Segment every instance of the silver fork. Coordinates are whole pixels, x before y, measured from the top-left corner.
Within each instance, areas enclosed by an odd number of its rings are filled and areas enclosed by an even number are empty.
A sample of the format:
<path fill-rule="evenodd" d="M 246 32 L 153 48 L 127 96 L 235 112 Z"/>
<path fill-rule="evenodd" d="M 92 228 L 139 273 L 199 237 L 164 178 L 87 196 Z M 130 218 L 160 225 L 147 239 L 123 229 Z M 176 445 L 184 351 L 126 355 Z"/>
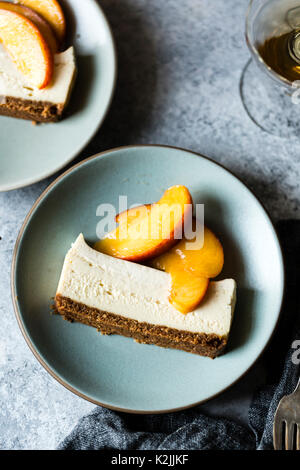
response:
<path fill-rule="evenodd" d="M 284 396 L 279 403 L 275 414 L 273 428 L 273 441 L 275 450 L 300 450 L 300 377 L 295 390 L 292 394 Z"/>

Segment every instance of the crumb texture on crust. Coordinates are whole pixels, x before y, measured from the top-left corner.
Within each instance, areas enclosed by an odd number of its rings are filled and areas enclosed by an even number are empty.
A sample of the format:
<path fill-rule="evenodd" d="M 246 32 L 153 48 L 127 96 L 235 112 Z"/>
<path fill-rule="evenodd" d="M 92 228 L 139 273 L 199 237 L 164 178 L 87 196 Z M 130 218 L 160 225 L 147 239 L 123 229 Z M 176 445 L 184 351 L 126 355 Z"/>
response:
<path fill-rule="evenodd" d="M 227 337 L 214 334 L 198 333 L 178 330 L 164 326 L 153 325 L 145 322 L 140 322 L 117 315 L 86 306 L 61 295 L 57 294 L 55 298 L 56 311 L 67 320 L 79 322 L 96 328 L 103 334 L 116 334 L 132 338 L 138 342 L 146 344 L 152 344 L 163 347 L 178 349 L 204 356 L 214 358 L 223 352 L 227 343 Z"/>
<path fill-rule="evenodd" d="M 18 98 L 10 97 L 6 97 L 2 100 L 0 100 L 0 115 L 8 116 L 18 118 L 32 120 L 38 122 L 54 122 L 58 121 L 61 117 L 64 109 L 64 105 L 50 103 L 46 102 L 38 101 L 25 100 Z"/>

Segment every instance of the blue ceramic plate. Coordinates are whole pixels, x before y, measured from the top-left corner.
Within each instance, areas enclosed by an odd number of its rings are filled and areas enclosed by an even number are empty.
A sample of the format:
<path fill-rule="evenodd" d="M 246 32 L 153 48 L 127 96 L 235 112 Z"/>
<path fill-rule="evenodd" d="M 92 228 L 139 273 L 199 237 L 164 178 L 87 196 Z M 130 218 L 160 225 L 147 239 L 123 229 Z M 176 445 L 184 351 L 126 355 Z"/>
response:
<path fill-rule="evenodd" d="M 16 244 L 12 272 L 12 293 L 19 324 L 30 347 L 43 366 L 61 383 L 82 397 L 105 406 L 135 412 L 162 412 L 188 407 L 211 398 L 231 385 L 248 370 L 266 346 L 276 326 L 282 302 L 284 279 L 282 255 L 276 234 L 269 218 L 262 206 L 244 184 L 224 168 L 204 157 L 176 148 L 153 146 L 122 147 L 102 153 L 71 168 L 50 185 L 34 205 L 23 225 Z M 128 195 L 128 204 L 151 202 L 158 200 L 166 188 L 175 184 L 183 184 L 189 188 L 195 203 L 205 203 L 205 222 L 219 235 L 225 250 L 225 266 L 221 278 L 234 277 L 238 284 L 238 301 L 228 348 L 224 355 L 214 360 L 180 351 L 138 344 L 131 339 L 118 336 L 101 336 L 94 328 L 64 321 L 60 316 L 50 316 L 50 306 L 56 290 L 65 254 L 80 231 L 90 243 L 96 240 L 96 226 L 100 219 L 95 213 L 100 203 L 118 204 L 118 195 Z"/>
<path fill-rule="evenodd" d="M 72 160 L 86 145 L 93 136 L 102 122 L 109 107 L 114 89 L 116 74 L 116 66 L 115 51 L 111 32 L 105 17 L 96 0 L 61 0 L 67 19 L 68 43 L 75 46 L 78 73 L 71 99 L 64 119 L 58 123 L 33 126 L 30 121 L 26 121 L 0 116 L 0 192 L 22 187 L 44 179 L 59 170 Z"/>

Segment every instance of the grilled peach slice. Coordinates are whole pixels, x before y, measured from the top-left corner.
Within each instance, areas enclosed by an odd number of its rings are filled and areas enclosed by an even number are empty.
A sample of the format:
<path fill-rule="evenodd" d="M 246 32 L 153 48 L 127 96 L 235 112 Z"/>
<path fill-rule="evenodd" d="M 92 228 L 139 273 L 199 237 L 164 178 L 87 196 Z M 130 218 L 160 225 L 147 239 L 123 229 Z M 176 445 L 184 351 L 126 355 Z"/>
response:
<path fill-rule="evenodd" d="M 0 9 L 0 40 L 7 50 L 13 61 L 21 72 L 27 78 L 29 83 L 40 89 L 44 88 L 50 83 L 53 72 L 53 56 L 49 47 L 41 33 L 34 23 L 18 13 L 4 9 Z"/>
<path fill-rule="evenodd" d="M 34 10 L 45 19 L 49 23 L 56 35 L 56 36 L 60 43 L 64 40 L 66 28 L 66 23 L 64 14 L 62 9 L 60 5 L 57 0 L 16 0 L 17 3 L 24 5 Z"/>
<path fill-rule="evenodd" d="M 136 219 L 142 216 L 147 214 L 151 209 L 151 204 L 146 204 L 142 206 L 137 206 L 124 211 L 116 215 L 116 219 L 115 217 L 116 222 L 120 224 L 125 223 L 129 224 L 133 222 Z"/>
<path fill-rule="evenodd" d="M 37 26 L 50 48 L 53 53 L 56 53 L 58 49 L 58 42 L 55 35 L 47 21 L 36 12 L 30 8 L 25 6 L 12 3 L 8 2 L 0 1 L 0 9 L 6 9 L 17 13 L 24 16 Z"/>
<path fill-rule="evenodd" d="M 170 272 L 172 281 L 171 288 L 171 292 L 169 298 L 170 303 L 178 310 L 182 313 L 186 314 L 196 309 L 206 294 L 209 284 L 209 280 L 210 279 L 196 276 L 191 271 L 179 270 L 176 269 Z"/>
<path fill-rule="evenodd" d="M 215 277 L 221 272 L 224 262 L 224 255 L 221 243 L 211 230 L 202 226 L 203 232 L 203 237 L 196 233 L 194 237 L 188 241 L 185 237 L 170 249 L 159 256 L 150 261 L 150 265 L 158 269 L 168 272 L 171 276 L 171 290 L 169 298 L 170 302 L 176 309 L 185 314 L 195 310 L 205 296 L 209 285 L 209 279 Z M 140 217 L 144 217 L 150 213 L 152 205 L 148 205 L 135 207 L 121 213 L 116 216 L 116 220 L 120 225 L 125 224 L 129 225 L 135 223 Z M 193 230 L 195 231 L 197 227 L 195 218 L 193 221 Z"/>
<path fill-rule="evenodd" d="M 183 313 L 187 313 L 195 309 L 200 303 L 204 297 L 208 287 L 210 278 L 214 278 L 221 272 L 224 262 L 224 255 L 222 245 L 212 231 L 204 226 L 204 238 L 195 236 L 193 240 L 188 240 L 184 238 L 175 246 L 167 252 L 152 260 L 150 266 L 170 273 L 172 281 L 171 288 L 171 293 L 169 299 L 176 309 Z"/>
<path fill-rule="evenodd" d="M 200 236 L 198 241 L 196 236 L 191 241 L 184 238 L 175 246 L 172 249 L 156 258 L 151 261 L 151 265 L 155 268 L 169 272 L 175 264 L 179 268 L 188 270 L 201 277 L 213 278 L 219 275 L 222 270 L 224 262 L 224 255 L 223 248 L 219 240 L 209 228 L 204 227 L 204 239 L 202 240 Z"/>
<path fill-rule="evenodd" d="M 120 224 L 117 228 L 95 244 L 95 249 L 104 253 L 123 259 L 134 261 L 142 261 L 159 255 L 167 250 L 176 243 L 178 239 L 181 235 L 185 219 L 191 216 L 192 208 L 192 199 L 188 189 L 184 186 L 178 185 L 169 188 L 158 202 L 151 205 L 149 210 L 143 210 L 141 216 L 137 216 L 126 221 Z"/>

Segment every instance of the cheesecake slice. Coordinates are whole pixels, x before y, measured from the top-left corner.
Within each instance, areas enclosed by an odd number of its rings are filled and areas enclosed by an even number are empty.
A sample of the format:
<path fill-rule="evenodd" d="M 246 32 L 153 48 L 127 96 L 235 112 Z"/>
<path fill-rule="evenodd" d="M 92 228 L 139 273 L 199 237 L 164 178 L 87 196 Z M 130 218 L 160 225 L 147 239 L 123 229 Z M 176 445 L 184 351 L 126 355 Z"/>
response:
<path fill-rule="evenodd" d="M 226 345 L 231 325 L 236 299 L 236 282 L 230 279 L 210 283 L 207 294 L 197 309 L 187 314 L 183 314 L 175 309 L 168 300 L 171 283 L 171 279 L 168 273 L 135 263 L 119 259 L 100 253 L 87 245 L 81 233 L 66 255 L 55 299 L 57 311 L 67 320 L 80 322 L 95 327 L 104 334 L 117 334 L 133 338 L 138 342 L 179 349 L 213 358 L 222 353 Z"/>
<path fill-rule="evenodd" d="M 76 70 L 74 51 L 73 46 L 65 51 L 54 55 L 54 70 L 51 83 L 46 88 L 40 89 L 35 88 L 28 84 L 25 78 L 15 65 L 4 48 L 0 44 L 0 115 L 32 120 L 38 122 L 54 122 L 60 119 L 68 103 L 75 78 Z"/>

